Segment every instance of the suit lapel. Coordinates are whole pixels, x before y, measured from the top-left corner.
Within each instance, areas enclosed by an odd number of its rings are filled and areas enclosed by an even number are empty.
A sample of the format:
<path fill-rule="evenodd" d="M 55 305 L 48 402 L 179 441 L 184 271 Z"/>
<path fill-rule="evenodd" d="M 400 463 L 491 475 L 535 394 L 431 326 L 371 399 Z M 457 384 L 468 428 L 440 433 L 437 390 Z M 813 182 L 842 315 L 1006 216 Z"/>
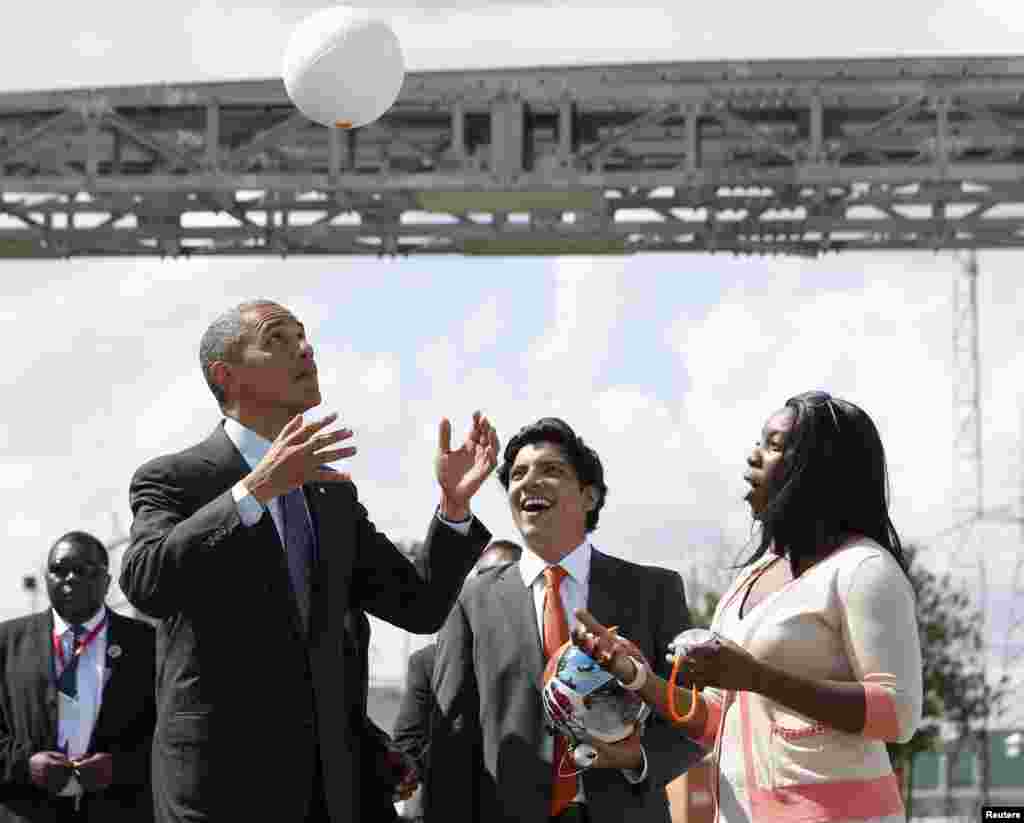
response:
<path fill-rule="evenodd" d="M 53 652 L 53 622 L 51 610 L 35 615 L 31 632 L 31 643 L 30 660 L 26 661 L 28 669 L 29 686 L 33 694 L 42 694 L 45 708 L 43 715 L 45 727 L 42 731 L 42 738 L 55 746 L 57 735 L 57 696 Z"/>
<path fill-rule="evenodd" d="M 544 722 L 541 704 L 542 679 L 545 661 L 535 610 L 532 590 L 524 585 L 518 562 L 505 568 L 496 584 L 499 625 L 507 626 L 507 635 L 514 639 L 511 645 L 505 649 L 502 658 L 506 666 L 512 662 L 509 658 L 518 658 L 529 681 L 537 691 L 536 699 L 524 701 L 525 711 L 516 718 L 516 729 L 526 742 L 527 748 L 533 752 L 540 745 L 544 732 Z"/>
<path fill-rule="evenodd" d="M 220 483 L 228 482 L 228 488 L 250 472 L 250 468 L 225 431 L 222 421 L 200 447 L 201 454 L 205 460 L 219 471 L 228 475 Z"/>
<path fill-rule="evenodd" d="M 259 531 L 253 542 L 258 543 L 267 554 L 266 561 L 277 578 L 277 587 L 283 589 L 293 629 L 300 640 L 305 640 L 307 632 L 303 625 L 298 603 L 293 590 L 283 538 L 278 531 L 268 511 L 254 528 Z"/>
<path fill-rule="evenodd" d="M 325 520 L 329 521 L 331 510 L 328 501 L 328 491 L 323 483 L 305 484 L 303 489 L 308 509 L 310 513 L 314 535 L 314 563 L 318 572 L 329 563 L 328 557 L 321 552 L 320 539 L 321 532 L 330 533 Z"/>
<path fill-rule="evenodd" d="M 124 640 L 121 630 L 121 618 L 108 608 L 108 625 L 106 631 L 106 652 L 104 661 L 103 684 L 101 695 L 100 711 L 93 729 L 90 745 L 91 750 L 105 720 L 116 709 L 124 684 L 124 677 L 116 677 L 123 664 L 125 652 Z"/>
<path fill-rule="evenodd" d="M 518 563 L 505 568 L 497 586 L 502 609 L 512 636 L 519 638 L 519 648 L 528 671 L 534 674 L 539 689 L 544 666 L 543 652 L 531 588 L 524 585 Z"/>
<path fill-rule="evenodd" d="M 587 605 L 588 611 L 601 623 L 606 626 L 616 625 L 619 621 L 619 610 L 617 603 L 615 584 L 614 561 L 610 557 L 592 548 Z M 620 589 L 618 599 L 621 599 L 621 581 L 619 581 Z"/>
<path fill-rule="evenodd" d="M 290 615 L 293 628 L 299 637 L 305 642 L 308 636 L 308 626 L 304 625 L 297 598 L 291 582 L 291 574 L 288 566 L 287 549 L 282 536 L 278 534 L 271 517 L 265 516 L 263 521 L 267 521 L 274 536 L 277 559 L 277 565 L 283 578 L 283 585 L 288 597 Z"/>
<path fill-rule="evenodd" d="M 268 512 L 254 527 L 256 531 L 253 547 L 258 546 L 266 555 L 267 562 L 276 570 L 279 580 L 278 585 L 283 586 L 290 609 L 290 618 L 297 637 L 305 643 L 307 631 L 303 625 L 297 601 L 292 589 L 283 539 Z M 217 485 L 229 488 L 250 473 L 251 469 L 226 432 L 222 421 L 203 444 L 203 458 L 223 474 Z"/>
<path fill-rule="evenodd" d="M 344 581 L 350 576 L 350 569 L 344 569 L 345 563 L 352 564 L 354 556 L 353 551 L 333 552 L 323 550 L 323 537 L 329 535 L 335 540 L 346 532 L 336 525 L 339 514 L 338 490 L 325 483 L 311 483 L 303 487 L 308 509 L 310 513 L 314 535 L 314 563 L 310 586 L 310 628 L 314 631 L 314 622 L 319 627 L 340 625 L 339 620 L 344 620 L 344 610 L 337 616 L 329 613 L 343 602 L 337 599 L 340 590 L 335 587 L 333 599 L 331 581 Z M 348 600 L 346 595 L 344 602 L 347 607 Z M 345 588 L 342 582 L 339 588 Z"/>

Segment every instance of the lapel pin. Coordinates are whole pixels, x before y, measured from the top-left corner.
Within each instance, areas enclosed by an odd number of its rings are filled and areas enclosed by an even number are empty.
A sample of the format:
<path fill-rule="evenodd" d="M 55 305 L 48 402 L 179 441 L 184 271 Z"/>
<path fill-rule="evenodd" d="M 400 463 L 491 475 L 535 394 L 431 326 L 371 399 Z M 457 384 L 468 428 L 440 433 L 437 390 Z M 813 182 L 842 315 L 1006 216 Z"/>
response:
<path fill-rule="evenodd" d="M 326 494 L 326 490 L 324 486 L 320 486 L 319 485 L 318 490 L 320 494 Z"/>
<path fill-rule="evenodd" d="M 107 651 L 108 656 L 112 659 L 116 659 L 120 657 L 123 653 L 123 649 L 117 644 L 112 644 Z"/>

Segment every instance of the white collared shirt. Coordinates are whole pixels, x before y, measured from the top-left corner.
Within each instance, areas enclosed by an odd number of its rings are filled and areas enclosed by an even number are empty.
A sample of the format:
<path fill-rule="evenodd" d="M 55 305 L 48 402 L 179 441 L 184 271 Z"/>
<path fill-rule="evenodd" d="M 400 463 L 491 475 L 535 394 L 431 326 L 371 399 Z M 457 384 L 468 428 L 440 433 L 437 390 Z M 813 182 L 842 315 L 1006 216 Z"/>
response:
<path fill-rule="evenodd" d="M 592 548 L 588 541 L 584 542 L 557 563 L 568 573 L 563 579 L 559 591 L 570 630 L 575 623 L 574 610 L 586 607 L 588 600 L 590 565 Z M 539 633 L 543 645 L 543 617 L 546 583 L 543 572 L 550 564 L 528 550 L 523 552 L 519 565 L 519 569 L 525 586 L 531 588 Z"/>
<path fill-rule="evenodd" d="M 270 441 L 231 418 L 225 418 L 224 430 L 251 469 L 255 468 L 273 445 Z M 233 496 L 238 507 L 240 516 L 244 525 L 249 526 L 253 525 L 262 517 L 263 508 L 255 498 L 239 482 L 233 489 Z M 280 496 L 268 501 L 267 506 L 283 547 L 285 540 L 282 502 Z M 312 531 L 312 522 L 310 518 L 310 526 Z M 309 518 L 308 506 L 306 512 Z"/>
<path fill-rule="evenodd" d="M 89 752 L 89 746 L 102 703 L 102 695 L 105 684 L 108 624 L 80 655 L 76 674 L 77 686 L 77 699 L 71 700 L 58 691 L 58 748 L 65 752 L 69 759 L 76 759 Z M 73 652 L 73 633 L 69 624 L 55 610 L 51 610 L 53 615 L 54 635 L 61 639 L 64 665 L 70 660 Z M 87 634 L 100 624 L 106 614 L 105 605 L 83 625 Z M 61 794 L 66 795 L 78 794 L 82 791 L 76 779 L 72 778 Z M 60 675 L 60 661 L 51 645 L 56 673 Z"/>
<path fill-rule="evenodd" d="M 531 589 L 539 636 L 543 647 L 543 618 L 546 582 L 543 572 L 551 565 L 561 566 L 568 573 L 561 581 L 559 593 L 570 630 L 576 623 L 574 616 L 575 609 L 585 609 L 588 603 L 590 570 L 593 546 L 585 540 L 556 564 L 550 564 L 529 550 L 524 551 L 519 562 L 519 569 L 524 585 Z M 548 762 L 552 761 L 554 754 L 554 737 L 546 727 L 541 743 L 541 757 Z M 639 783 L 646 777 L 647 769 L 646 752 L 643 752 L 643 767 L 638 771 L 626 770 L 622 772 L 630 783 Z M 585 802 L 582 779 L 578 777 L 578 790 L 574 801 Z"/>

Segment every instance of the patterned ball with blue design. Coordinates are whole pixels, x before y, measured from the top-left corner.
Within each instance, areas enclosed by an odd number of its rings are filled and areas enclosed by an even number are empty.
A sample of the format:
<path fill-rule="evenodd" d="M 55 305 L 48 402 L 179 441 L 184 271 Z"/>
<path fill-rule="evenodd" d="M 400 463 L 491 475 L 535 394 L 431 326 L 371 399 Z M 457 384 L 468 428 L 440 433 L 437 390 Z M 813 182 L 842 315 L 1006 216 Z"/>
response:
<path fill-rule="evenodd" d="M 575 743 L 593 740 L 608 743 L 617 742 L 631 735 L 646 720 L 650 710 L 637 694 L 624 688 L 614 676 L 602 669 L 596 661 L 569 641 L 561 647 L 549 660 L 544 672 L 542 700 L 546 718 L 549 726 Z"/>

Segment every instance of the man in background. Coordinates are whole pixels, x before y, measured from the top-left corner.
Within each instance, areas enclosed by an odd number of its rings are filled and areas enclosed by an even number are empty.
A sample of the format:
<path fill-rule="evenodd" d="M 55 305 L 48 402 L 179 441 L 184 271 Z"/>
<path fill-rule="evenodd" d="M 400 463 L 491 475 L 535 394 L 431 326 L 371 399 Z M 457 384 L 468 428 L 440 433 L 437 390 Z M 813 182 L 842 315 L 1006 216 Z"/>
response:
<path fill-rule="evenodd" d="M 422 781 L 428 770 L 431 724 L 435 722 L 436 703 L 431 687 L 437 643 L 431 643 L 409 655 L 406 684 L 394 728 L 393 745 L 412 758 Z M 515 563 L 521 558 L 522 548 L 516 543 L 506 540 L 496 540 L 487 545 L 475 567 L 475 574 L 479 575 L 490 569 Z M 421 786 L 420 790 L 404 804 L 403 818 L 410 820 L 422 820 L 426 806 L 425 791 Z"/>
<path fill-rule="evenodd" d="M 44 578 L 51 605 L 47 611 L 0 623 L 0 823 L 144 823 L 153 817 L 149 762 L 155 714 L 154 690 L 155 660 L 154 630 L 147 624 L 113 613 L 103 604 L 111 580 L 106 547 L 94 535 L 74 530 L 60 537 L 49 550 Z"/>
<path fill-rule="evenodd" d="M 522 555 L 522 546 L 512 541 L 501 539 L 490 542 L 483 552 L 474 569 L 474 577 L 482 574 L 490 569 L 518 562 Z"/>
<path fill-rule="evenodd" d="M 369 717 L 369 652 L 371 641 L 371 625 L 364 611 L 352 610 L 346 620 L 346 662 L 357 670 L 362 681 L 362 702 L 350 722 L 353 729 L 362 726 L 362 750 L 365 765 L 362 770 L 365 784 L 362 823 L 388 823 L 399 820 L 394 803 L 410 799 L 419 784 L 420 774 L 413 759 L 395 746 L 390 736 Z"/>

